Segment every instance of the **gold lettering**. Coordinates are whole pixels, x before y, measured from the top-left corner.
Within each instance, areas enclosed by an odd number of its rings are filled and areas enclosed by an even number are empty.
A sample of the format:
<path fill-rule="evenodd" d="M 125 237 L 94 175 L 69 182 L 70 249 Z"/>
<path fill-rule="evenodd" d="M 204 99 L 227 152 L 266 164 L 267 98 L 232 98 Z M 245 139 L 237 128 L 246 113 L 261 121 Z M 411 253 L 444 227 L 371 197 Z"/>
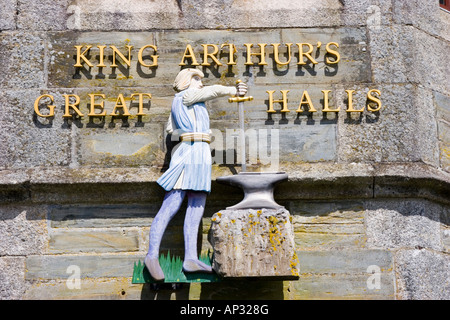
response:
<path fill-rule="evenodd" d="M 353 92 L 354 94 L 355 90 L 345 90 L 347 94 L 348 98 L 348 107 L 346 111 L 349 112 L 363 112 L 364 110 L 364 106 L 362 109 L 358 110 L 354 109 L 353 104 Z"/>
<path fill-rule="evenodd" d="M 282 99 L 278 100 L 274 100 L 273 95 L 273 93 L 276 91 L 274 90 L 270 91 L 266 91 L 269 95 L 269 109 L 266 111 L 269 113 L 273 113 L 277 112 L 274 109 L 273 104 L 276 103 L 280 103 L 282 106 L 282 110 L 281 108 L 280 112 L 289 112 L 289 110 L 287 104 L 287 92 L 288 94 L 289 90 L 280 90 L 280 91 L 282 94 Z"/>
<path fill-rule="evenodd" d="M 337 112 L 341 109 L 340 108 L 336 109 L 330 109 L 329 106 L 329 100 L 328 93 L 332 91 L 330 90 L 321 90 L 324 96 L 324 106 L 322 111 L 325 112 Z"/>
<path fill-rule="evenodd" d="M 128 50 L 128 59 L 114 46 L 110 46 L 113 51 L 113 65 L 112 63 L 111 67 L 117 67 L 119 66 L 116 64 L 116 53 L 122 59 L 125 64 L 129 67 L 131 66 L 131 50 L 133 47 L 134 46 L 127 45 L 126 46 Z"/>
<path fill-rule="evenodd" d="M 326 59 L 326 63 L 329 64 L 337 64 L 340 60 L 340 54 L 335 50 L 330 49 L 330 45 L 334 45 L 337 48 L 339 48 L 339 44 L 335 42 L 329 42 L 328 44 L 327 42 L 326 49 L 327 53 L 330 54 L 334 55 L 336 57 L 334 60 L 330 60 L 327 56 Z"/>
<path fill-rule="evenodd" d="M 135 93 L 131 95 L 131 100 L 134 96 L 138 96 L 139 98 L 139 103 L 137 116 L 142 116 L 146 115 L 143 111 L 143 96 L 146 95 L 150 100 L 152 97 L 150 93 Z"/>
<path fill-rule="evenodd" d="M 190 58 L 193 66 L 198 66 L 199 64 L 196 59 L 195 56 L 192 46 L 189 44 L 188 44 L 185 51 L 179 66 L 184 66 L 187 64 L 183 61 L 187 58 Z"/>
<path fill-rule="evenodd" d="M 141 65 L 145 67 L 154 67 L 158 66 L 157 58 L 160 56 L 156 55 L 151 55 L 153 62 L 152 64 L 148 64 L 144 63 L 143 58 L 143 52 L 146 48 L 150 48 L 154 50 L 156 54 L 157 48 L 158 47 L 148 44 L 150 45 L 143 46 L 139 51 L 138 56 L 138 60 Z"/>
<path fill-rule="evenodd" d="M 54 112 L 55 106 L 53 105 L 48 105 L 47 107 L 49 110 L 49 114 L 42 114 L 39 109 L 39 104 L 41 99 L 42 100 L 44 98 L 50 98 L 51 103 L 55 102 L 54 101 L 54 99 L 52 95 L 47 94 L 43 94 L 36 99 L 34 103 L 34 110 L 36 114 L 40 117 L 44 117 L 45 118 L 54 116 Z"/>
<path fill-rule="evenodd" d="M 273 45 L 272 43 L 273 49 L 274 59 L 277 64 L 280 65 L 286 65 L 290 63 L 291 59 L 291 47 L 292 43 L 286 43 L 287 48 L 288 58 L 286 62 L 281 62 L 279 59 L 279 52 L 278 48 L 280 45 L 280 43 L 274 43 Z"/>
<path fill-rule="evenodd" d="M 104 63 L 104 50 L 106 47 L 105 45 L 99 46 L 101 45 L 97 46 L 99 49 L 99 65 L 98 63 L 97 67 L 106 67 L 106 65 Z"/>
<path fill-rule="evenodd" d="M 259 61 L 258 65 L 267 65 L 267 63 L 265 60 L 265 48 L 266 44 L 258 44 L 258 45 L 260 48 L 260 52 L 251 52 L 251 48 L 253 47 L 253 44 L 246 43 L 244 44 L 247 48 L 247 60 L 245 63 L 245 65 L 251 65 L 255 64 L 252 61 L 252 55 L 256 56 L 260 56 L 260 63 Z"/>
<path fill-rule="evenodd" d="M 79 105 L 80 100 L 79 96 L 75 94 L 63 94 L 63 95 L 65 98 L 65 112 L 63 116 L 65 118 L 69 118 L 73 116 L 74 115 L 70 113 L 70 109 L 73 109 L 78 116 L 82 117 L 84 116 L 77 107 L 78 103 Z M 70 97 L 74 97 L 75 99 L 75 103 L 70 103 Z"/>
<path fill-rule="evenodd" d="M 213 44 L 202 44 L 204 50 L 203 59 L 203 63 L 200 65 L 205 66 L 210 66 L 210 64 L 208 61 L 208 57 L 210 57 L 213 61 L 215 63 L 219 66 L 222 66 L 222 63 L 218 60 L 216 56 L 219 50 L 218 46 Z M 212 47 L 213 48 L 213 52 L 209 53 L 208 51 L 208 47 Z"/>
<path fill-rule="evenodd" d="M 307 91 L 305 90 L 302 95 L 300 103 L 298 108 L 295 112 L 299 113 L 303 112 L 302 105 L 304 104 L 308 104 L 308 111 L 310 112 L 314 112 L 318 111 L 314 108 L 309 95 Z"/>
<path fill-rule="evenodd" d="M 380 99 L 379 99 L 371 94 L 374 93 L 374 92 L 378 94 L 378 96 L 382 95 L 380 91 L 376 89 L 371 89 L 373 90 L 369 90 L 367 94 L 367 99 L 377 104 L 377 106 L 376 108 L 372 108 L 372 107 L 368 102 L 367 107 L 367 109 L 372 112 L 375 112 L 380 110 L 382 105 Z"/>
<path fill-rule="evenodd" d="M 83 65 L 81 63 L 81 58 L 89 67 L 93 67 L 93 65 L 85 56 L 85 54 L 93 47 L 90 45 L 88 45 L 86 49 L 81 53 L 81 49 L 83 46 L 84 45 L 80 45 L 76 46 L 73 46 L 77 49 L 76 60 L 76 65 L 75 63 L 74 67 L 83 67 Z"/>
<path fill-rule="evenodd" d="M 299 51 L 299 62 L 296 64 L 301 65 L 305 65 L 306 63 L 303 58 L 303 56 L 306 56 L 313 64 L 317 64 L 318 63 L 311 55 L 311 54 L 313 51 L 313 46 L 309 43 L 297 43 L 297 44 Z M 303 46 L 307 46 L 308 47 L 308 51 L 306 52 L 303 51 Z"/>
<path fill-rule="evenodd" d="M 113 110 L 110 115 L 113 116 L 129 116 L 131 115 L 129 112 L 124 99 L 123 94 L 119 94 L 118 99 L 117 97 L 116 103 Z M 123 113 L 121 115 L 120 113 L 118 114 L 116 113 L 116 109 L 122 109 Z"/>
<path fill-rule="evenodd" d="M 236 48 L 234 44 L 222 44 L 221 46 L 221 50 L 224 46 L 228 46 L 229 48 L 229 58 L 227 64 L 228 65 L 236 65 L 236 61 L 234 59 L 234 53 L 236 53 Z"/>
<path fill-rule="evenodd" d="M 106 116 L 106 110 L 104 110 L 104 101 L 99 102 L 101 103 L 96 103 L 95 101 L 95 97 L 98 96 L 104 99 L 105 99 L 105 95 L 103 94 L 88 94 L 88 95 L 90 98 L 90 111 L 88 115 L 89 117 L 93 117 L 97 116 L 99 117 Z M 97 114 L 95 112 L 95 108 L 97 107 L 104 112 Z"/>

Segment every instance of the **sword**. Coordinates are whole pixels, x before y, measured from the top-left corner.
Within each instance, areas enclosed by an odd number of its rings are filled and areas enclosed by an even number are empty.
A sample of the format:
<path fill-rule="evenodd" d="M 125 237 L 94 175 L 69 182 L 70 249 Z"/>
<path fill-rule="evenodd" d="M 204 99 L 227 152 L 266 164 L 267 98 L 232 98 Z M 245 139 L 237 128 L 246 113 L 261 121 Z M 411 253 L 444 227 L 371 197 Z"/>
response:
<path fill-rule="evenodd" d="M 245 141 L 244 120 L 244 102 L 253 100 L 253 96 L 246 96 L 248 97 L 236 95 L 238 96 L 231 98 L 227 99 L 230 103 L 237 102 L 238 104 L 239 115 L 240 129 L 241 130 L 240 134 L 241 138 L 240 137 L 241 143 L 241 154 L 242 172 L 246 172 L 246 145 Z M 237 80 L 235 84 L 238 84 L 242 82 L 241 80 Z"/>

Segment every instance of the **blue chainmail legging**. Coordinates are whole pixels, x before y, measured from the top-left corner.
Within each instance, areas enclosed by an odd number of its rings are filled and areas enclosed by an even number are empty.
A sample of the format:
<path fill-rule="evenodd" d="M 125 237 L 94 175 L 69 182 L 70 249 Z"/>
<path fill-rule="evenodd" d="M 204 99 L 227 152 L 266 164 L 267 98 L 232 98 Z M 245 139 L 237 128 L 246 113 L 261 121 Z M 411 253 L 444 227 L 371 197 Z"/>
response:
<path fill-rule="evenodd" d="M 159 257 L 159 250 L 162 237 L 170 221 L 179 210 L 186 194 L 188 197 L 188 205 L 186 213 L 183 231 L 184 235 L 185 257 L 184 261 L 191 260 L 198 260 L 197 249 L 197 242 L 198 230 L 204 211 L 207 193 L 195 191 L 188 191 L 175 189 L 166 193 L 162 206 L 155 217 L 151 225 L 149 237 L 149 248 L 147 256 L 152 259 Z"/>

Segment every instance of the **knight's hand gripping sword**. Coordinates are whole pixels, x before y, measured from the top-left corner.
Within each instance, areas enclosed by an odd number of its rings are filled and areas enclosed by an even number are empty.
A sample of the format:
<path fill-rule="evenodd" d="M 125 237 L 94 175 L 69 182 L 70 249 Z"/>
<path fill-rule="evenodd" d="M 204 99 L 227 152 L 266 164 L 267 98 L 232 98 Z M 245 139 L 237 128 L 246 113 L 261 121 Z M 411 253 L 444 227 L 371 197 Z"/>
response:
<path fill-rule="evenodd" d="M 239 91 L 238 91 L 236 96 L 228 99 L 230 103 L 236 102 L 238 103 L 239 115 L 240 129 L 241 151 L 241 158 L 242 168 L 241 172 L 245 172 L 246 170 L 246 145 L 245 141 L 244 118 L 244 102 L 253 100 L 252 96 L 239 95 Z M 242 81 L 237 79 L 236 83 L 237 87 Z"/>

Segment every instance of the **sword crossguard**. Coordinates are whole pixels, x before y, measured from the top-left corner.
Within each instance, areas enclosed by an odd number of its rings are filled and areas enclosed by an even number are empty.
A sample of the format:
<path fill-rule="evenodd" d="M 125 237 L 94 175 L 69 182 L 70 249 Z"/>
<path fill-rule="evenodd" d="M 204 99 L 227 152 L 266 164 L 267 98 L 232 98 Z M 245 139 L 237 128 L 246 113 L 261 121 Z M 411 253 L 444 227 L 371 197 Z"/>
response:
<path fill-rule="evenodd" d="M 253 100 L 253 97 L 251 96 L 242 97 L 240 96 L 236 96 L 238 97 L 233 97 L 228 99 L 228 102 L 232 103 L 233 102 L 242 102 L 249 101 Z"/>
<path fill-rule="evenodd" d="M 228 101 L 229 103 L 238 102 L 252 101 L 253 99 L 253 97 L 251 96 L 234 96 L 236 97 L 229 98 Z M 237 80 L 236 83 L 237 84 L 241 83 L 242 82 L 241 80 Z"/>

